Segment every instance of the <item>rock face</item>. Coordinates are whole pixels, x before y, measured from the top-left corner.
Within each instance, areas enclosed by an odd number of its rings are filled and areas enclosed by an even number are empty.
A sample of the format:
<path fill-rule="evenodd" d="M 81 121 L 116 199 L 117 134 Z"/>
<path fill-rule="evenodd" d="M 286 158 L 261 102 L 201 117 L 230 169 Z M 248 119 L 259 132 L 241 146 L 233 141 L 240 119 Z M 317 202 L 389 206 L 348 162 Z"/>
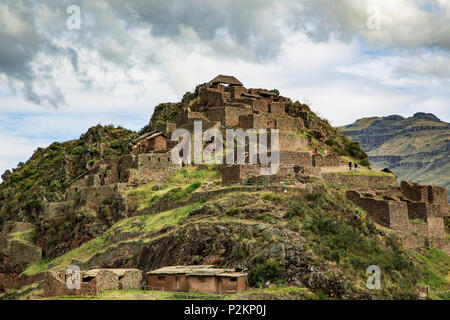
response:
<path fill-rule="evenodd" d="M 272 226 L 262 223 L 208 222 L 203 220 L 195 223 L 190 223 L 174 232 L 170 229 L 159 231 L 162 235 L 144 245 L 138 245 L 130 243 L 125 244 L 119 249 L 111 249 L 93 258 L 83 266 L 87 268 L 99 266 L 114 268 L 133 267 L 146 271 L 154 270 L 164 266 L 176 265 L 209 264 L 225 267 L 239 267 L 245 269 L 259 259 L 265 261 L 273 259 L 282 263 L 283 277 L 289 284 L 305 286 L 313 290 L 321 290 L 330 296 L 342 297 L 345 291 L 343 281 L 338 277 L 330 277 L 330 274 L 339 274 L 340 270 L 331 265 L 318 263 L 317 257 L 306 250 L 303 246 L 306 240 L 297 233 L 278 226 Z M 209 215 L 211 210 L 206 206 L 192 213 L 198 220 L 203 215 Z M 247 244 L 242 238 L 242 235 L 258 240 L 251 244 Z M 277 238 L 276 242 L 268 240 Z"/>
<path fill-rule="evenodd" d="M 361 119 L 350 125 L 340 128 L 352 140 L 358 141 L 369 156 L 369 160 L 375 168 L 390 168 L 402 180 L 407 180 L 419 183 L 440 185 L 447 188 L 450 196 L 450 173 L 450 124 L 442 121 L 432 114 L 422 113 L 417 113 L 408 119 L 396 115 L 385 117 L 378 117 Z"/>
<path fill-rule="evenodd" d="M 16 223 L 5 223 L 0 231 L 0 292 L 4 290 L 4 288 L 12 287 L 17 279 L 17 275 L 21 272 L 31 263 L 41 259 L 43 250 L 34 243 L 34 230 L 32 224 L 16 222 Z"/>
<path fill-rule="evenodd" d="M 40 259 L 42 255 L 41 249 L 34 243 L 33 235 L 34 231 L 31 224 L 18 222 L 14 223 L 8 223 L 4 225 L 0 233 L 0 273 L 13 273 L 18 271 L 21 272 L 28 264 Z"/>

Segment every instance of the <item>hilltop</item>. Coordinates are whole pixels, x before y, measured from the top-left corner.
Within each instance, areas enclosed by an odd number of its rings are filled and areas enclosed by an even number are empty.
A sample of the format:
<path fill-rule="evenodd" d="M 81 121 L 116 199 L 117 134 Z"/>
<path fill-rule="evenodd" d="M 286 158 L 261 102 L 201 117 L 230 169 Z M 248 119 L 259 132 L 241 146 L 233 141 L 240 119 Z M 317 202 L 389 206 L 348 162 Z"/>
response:
<path fill-rule="evenodd" d="M 368 153 L 371 164 L 376 168 L 390 168 L 402 180 L 408 180 L 420 183 L 440 185 L 446 187 L 450 195 L 450 149 L 450 124 L 440 120 L 435 115 L 427 113 L 416 113 L 413 117 L 406 118 L 396 115 L 384 117 L 374 117 L 361 119 L 352 124 L 339 128 L 352 140 L 360 142 L 363 149 Z"/>
<path fill-rule="evenodd" d="M 148 124 L 138 133 L 123 128 L 95 126 L 77 140 L 61 143 L 56 142 L 47 148 L 37 150 L 30 160 L 4 175 L 4 181 L 0 186 L 0 282 L 6 298 L 43 297 L 43 279 L 49 270 L 56 271 L 75 263 L 85 270 L 100 268 L 136 268 L 147 271 L 170 265 L 210 265 L 248 270 L 252 290 L 244 293 L 247 298 L 302 299 L 337 298 L 341 299 L 406 298 L 417 299 L 426 285 L 433 288 L 432 298 L 448 298 L 449 245 L 443 219 L 448 213 L 446 189 L 405 183 L 399 186 L 393 174 L 370 169 L 366 154 L 358 144 L 312 112 L 308 106 L 281 96 L 278 90 L 247 89 L 236 78 L 219 76 L 185 94 L 181 102 L 158 104 Z M 171 162 L 171 151 L 175 144 L 170 138 L 175 129 L 181 128 L 193 132 L 194 121 L 201 121 L 204 129 L 215 128 L 221 132 L 233 128 L 269 130 L 280 130 L 280 166 L 277 175 L 261 176 L 262 165 L 252 163 L 211 165 L 180 164 Z M 371 291 L 366 286 L 366 267 L 378 264 L 385 271 L 382 291 Z M 348 171 L 348 161 L 360 163 L 359 171 Z M 148 295 L 142 291 L 131 294 Z"/>

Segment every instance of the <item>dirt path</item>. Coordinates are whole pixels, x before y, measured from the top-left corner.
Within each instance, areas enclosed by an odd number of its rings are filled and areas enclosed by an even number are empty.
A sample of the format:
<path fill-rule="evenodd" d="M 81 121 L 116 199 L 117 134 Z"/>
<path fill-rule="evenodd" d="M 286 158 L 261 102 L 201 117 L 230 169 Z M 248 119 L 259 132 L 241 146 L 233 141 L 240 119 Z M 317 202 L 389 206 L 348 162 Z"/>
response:
<path fill-rule="evenodd" d="M 324 173 L 341 172 L 348 172 L 350 171 L 348 166 L 340 166 L 336 167 L 321 167 L 321 172 Z M 358 167 L 358 171 L 368 171 L 368 169 L 364 167 Z M 351 169 L 354 170 L 354 168 Z"/>

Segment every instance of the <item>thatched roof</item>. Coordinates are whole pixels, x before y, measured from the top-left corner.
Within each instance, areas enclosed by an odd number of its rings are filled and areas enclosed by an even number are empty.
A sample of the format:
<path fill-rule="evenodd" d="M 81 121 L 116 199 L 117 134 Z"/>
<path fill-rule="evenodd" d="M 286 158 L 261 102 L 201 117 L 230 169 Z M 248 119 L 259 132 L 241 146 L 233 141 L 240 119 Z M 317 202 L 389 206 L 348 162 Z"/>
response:
<path fill-rule="evenodd" d="M 210 265 L 198 265 L 194 266 L 170 266 L 147 272 L 147 274 L 154 275 L 169 275 L 180 274 L 184 275 L 205 276 L 232 277 L 240 277 L 247 276 L 247 273 L 238 271 L 235 269 L 226 269 L 214 268 Z"/>
<path fill-rule="evenodd" d="M 160 131 L 152 131 L 154 132 L 150 132 L 143 135 L 134 140 L 133 143 L 135 144 L 145 139 L 152 139 L 160 135 L 164 136 L 167 140 L 167 135 L 164 133 Z"/>
<path fill-rule="evenodd" d="M 209 82 L 211 83 L 209 84 L 216 84 L 218 83 L 231 85 L 238 86 L 243 86 L 243 85 L 239 80 L 232 76 L 220 75 L 219 75 Z"/>

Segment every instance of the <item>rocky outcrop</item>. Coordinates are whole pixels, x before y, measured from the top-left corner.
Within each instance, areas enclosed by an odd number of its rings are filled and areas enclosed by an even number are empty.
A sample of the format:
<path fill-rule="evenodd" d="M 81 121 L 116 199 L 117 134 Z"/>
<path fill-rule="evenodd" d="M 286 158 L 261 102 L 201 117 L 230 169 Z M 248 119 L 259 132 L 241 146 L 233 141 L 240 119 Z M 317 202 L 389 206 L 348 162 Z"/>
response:
<path fill-rule="evenodd" d="M 35 234 L 32 224 L 16 222 L 17 223 L 6 223 L 0 231 L 0 293 L 6 288 L 12 288 L 17 280 L 17 275 L 21 273 L 29 264 L 42 258 L 42 249 L 35 244 Z"/>

